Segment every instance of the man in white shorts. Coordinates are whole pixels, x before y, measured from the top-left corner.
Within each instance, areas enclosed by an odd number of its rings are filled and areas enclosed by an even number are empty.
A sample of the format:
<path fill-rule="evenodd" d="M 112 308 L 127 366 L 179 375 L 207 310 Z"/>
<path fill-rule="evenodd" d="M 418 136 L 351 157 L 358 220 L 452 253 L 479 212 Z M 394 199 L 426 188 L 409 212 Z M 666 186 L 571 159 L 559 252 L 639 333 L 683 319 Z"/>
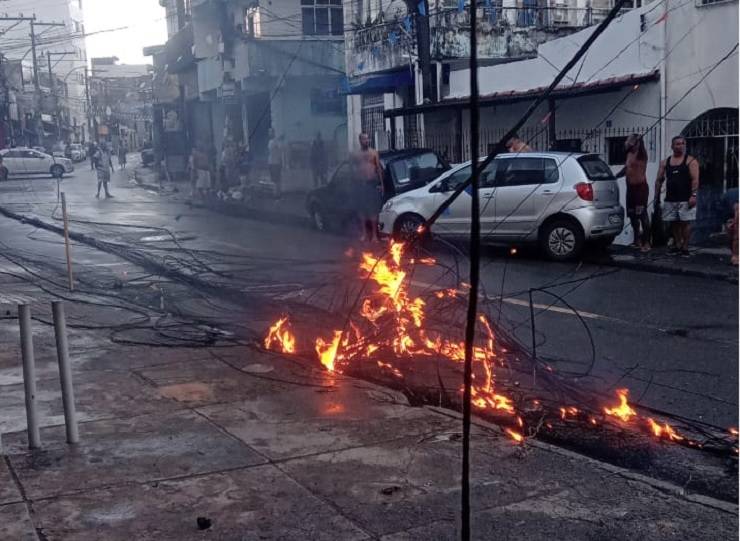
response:
<path fill-rule="evenodd" d="M 692 225 L 696 218 L 696 209 L 699 184 L 699 165 L 697 160 L 686 153 L 686 139 L 681 136 L 677 136 L 672 139 L 672 155 L 662 162 L 657 175 L 655 189 L 655 202 L 659 204 L 662 185 L 665 180 L 666 186 L 666 193 L 662 215 L 663 221 L 671 223 L 674 244 L 668 253 L 679 254 L 687 258 L 690 254 L 688 248 Z"/>

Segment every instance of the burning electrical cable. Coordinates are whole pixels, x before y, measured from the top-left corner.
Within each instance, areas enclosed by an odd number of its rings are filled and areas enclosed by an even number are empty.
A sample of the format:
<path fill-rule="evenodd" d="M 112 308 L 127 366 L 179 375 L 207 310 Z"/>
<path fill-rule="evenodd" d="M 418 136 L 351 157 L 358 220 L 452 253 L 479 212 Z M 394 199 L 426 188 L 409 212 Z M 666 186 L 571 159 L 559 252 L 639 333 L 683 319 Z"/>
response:
<path fill-rule="evenodd" d="M 318 361 L 329 373 L 341 373 L 358 368 L 362 362 L 368 361 L 381 372 L 400 382 L 408 377 L 405 361 L 422 362 L 426 359 L 443 359 L 460 366 L 464 361 L 464 342 L 452 338 L 428 321 L 434 302 L 450 311 L 449 303 L 464 303 L 468 293 L 465 283 L 459 282 L 459 288 L 442 288 L 432 292 L 426 299 L 410 293 L 410 272 L 414 264 L 436 265 L 434 258 L 404 259 L 404 243 L 392 242 L 386 255 L 377 256 L 369 252 L 362 253 L 359 265 L 360 277 L 367 281 L 357 305 L 357 311 L 351 314 L 344 329 L 334 329 L 324 335 L 308 338 Z M 499 354 L 505 350 L 497 340 L 490 321 L 485 314 L 479 314 L 477 320 L 480 330 L 473 352 L 474 372 L 470 403 L 479 411 L 495 416 L 504 428 L 504 433 L 517 444 L 541 430 L 553 430 L 553 423 L 575 423 L 590 429 L 608 426 L 644 433 L 661 442 L 702 448 L 703 444 L 680 432 L 669 423 L 641 415 L 629 401 L 629 389 L 616 389 L 616 403 L 598 406 L 599 399 L 591 397 L 589 406 L 553 403 L 551 409 L 544 407 L 545 394 L 529 401 L 527 406 L 496 386 L 496 365 L 504 366 Z M 288 316 L 281 316 L 269 329 L 264 341 L 264 348 L 295 355 L 299 350 L 299 339 L 292 333 Z M 730 445 L 736 456 L 738 433 L 733 427 L 722 442 L 723 446 Z M 551 365 L 542 365 L 552 386 L 563 386 Z M 456 390 L 462 396 L 462 386 Z"/>

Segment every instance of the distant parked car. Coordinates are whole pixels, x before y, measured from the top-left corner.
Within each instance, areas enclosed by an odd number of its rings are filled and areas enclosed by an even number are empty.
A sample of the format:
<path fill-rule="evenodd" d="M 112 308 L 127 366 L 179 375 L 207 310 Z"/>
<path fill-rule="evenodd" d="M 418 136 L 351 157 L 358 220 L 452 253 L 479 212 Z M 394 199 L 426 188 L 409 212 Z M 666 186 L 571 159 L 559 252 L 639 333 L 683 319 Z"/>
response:
<path fill-rule="evenodd" d="M 566 260 L 578 257 L 587 241 L 609 245 L 622 230 L 624 222 L 624 210 L 620 203 L 619 188 L 611 169 L 598 155 L 550 152 L 532 154 L 503 154 L 498 156 L 481 172 L 479 194 L 481 201 L 481 234 L 484 242 L 509 244 L 538 243 L 546 256 L 554 260 Z M 408 238 L 429 218 L 460 184 L 471 176 L 471 166 L 470 162 L 458 166 L 427 186 L 396 196 L 385 203 L 379 217 L 379 233 L 401 239 Z M 431 235 L 464 238 L 470 234 L 470 198 L 464 191 L 432 226 Z"/>
<path fill-rule="evenodd" d="M 0 151 L 4 165 L 8 168 L 9 176 L 17 176 L 43 174 L 48 174 L 55 178 L 62 178 L 64 174 L 72 173 L 74 169 L 71 159 L 55 157 L 31 148 L 18 147 L 10 149 L 4 149 Z"/>
<path fill-rule="evenodd" d="M 87 156 L 87 152 L 84 145 L 77 143 L 73 143 L 68 146 L 69 156 L 65 156 L 69 158 L 74 162 L 80 162 L 86 160 Z"/>
<path fill-rule="evenodd" d="M 306 208 L 316 229 L 321 230 L 346 227 L 356 219 L 355 203 L 356 199 L 354 192 L 358 182 L 353 178 L 350 162 L 344 161 L 336 168 L 328 184 L 313 190 L 307 195 Z M 380 159 L 384 174 L 383 182 L 386 199 L 425 185 L 450 169 L 449 164 L 434 151 L 427 149 L 409 149 L 407 150 L 380 151 Z"/>

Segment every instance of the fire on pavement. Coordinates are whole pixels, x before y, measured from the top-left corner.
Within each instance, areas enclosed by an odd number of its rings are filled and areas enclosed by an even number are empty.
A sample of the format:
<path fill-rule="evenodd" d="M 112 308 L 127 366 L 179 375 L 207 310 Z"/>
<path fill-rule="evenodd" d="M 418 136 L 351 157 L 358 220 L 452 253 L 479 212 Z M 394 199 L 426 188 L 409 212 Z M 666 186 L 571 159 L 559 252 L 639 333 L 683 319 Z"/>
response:
<path fill-rule="evenodd" d="M 380 256 L 367 251 L 362 253 L 359 265 L 359 278 L 365 281 L 358 309 L 348 317 L 343 327 L 334 329 L 328 335 L 303 337 L 294 331 L 289 316 L 283 315 L 270 327 L 264 340 L 264 348 L 288 354 L 300 354 L 299 343 L 311 342 L 317 359 L 328 372 L 342 374 L 364 361 L 372 361 L 381 371 L 399 379 L 407 377 L 399 360 L 411 360 L 412 364 L 428 362 L 434 358 L 460 364 L 464 362 L 464 342 L 453 340 L 438 329 L 429 329 L 426 324 L 428 301 L 410 292 L 410 276 L 415 265 L 433 265 L 437 262 L 432 258 L 415 259 L 405 256 L 406 247 L 403 243 L 392 241 L 386 253 Z M 703 444 L 684 435 L 668 423 L 639 413 L 629 401 L 629 389 L 621 388 L 615 391 L 616 399 L 608 399 L 600 409 L 562 405 L 550 408 L 538 397 L 527 397 L 516 401 L 496 385 L 496 371 L 505 367 L 491 322 L 485 314 L 478 314 L 478 339 L 473 349 L 474 374 L 471 392 L 472 404 L 482 415 L 492 414 L 513 442 L 520 444 L 544 428 L 553 429 L 553 419 L 587 428 L 610 425 L 620 429 L 643 433 L 658 441 L 702 448 Z M 449 288 L 436 290 L 430 300 L 466 299 L 466 284 L 462 283 L 459 289 Z M 729 429 L 733 451 L 737 455 L 737 430 Z M 547 372 L 555 372 L 551 366 L 546 365 Z M 462 386 L 456 391 L 462 396 Z"/>

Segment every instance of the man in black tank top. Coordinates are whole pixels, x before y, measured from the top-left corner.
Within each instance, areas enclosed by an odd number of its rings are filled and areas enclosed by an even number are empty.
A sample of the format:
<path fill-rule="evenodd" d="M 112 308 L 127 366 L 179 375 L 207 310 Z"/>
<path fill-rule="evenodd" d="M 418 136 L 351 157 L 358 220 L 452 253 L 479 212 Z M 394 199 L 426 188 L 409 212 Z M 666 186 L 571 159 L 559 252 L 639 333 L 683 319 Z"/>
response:
<path fill-rule="evenodd" d="M 659 205 L 662 186 L 666 182 L 666 193 L 662 216 L 663 220 L 671 223 L 674 245 L 670 250 L 671 253 L 679 253 L 683 256 L 689 256 L 688 248 L 692 224 L 696 218 L 697 195 L 699 187 L 699 165 L 697 160 L 686 153 L 686 139 L 681 136 L 677 136 L 672 139 L 672 155 L 660 164 L 655 186 L 655 202 Z"/>

